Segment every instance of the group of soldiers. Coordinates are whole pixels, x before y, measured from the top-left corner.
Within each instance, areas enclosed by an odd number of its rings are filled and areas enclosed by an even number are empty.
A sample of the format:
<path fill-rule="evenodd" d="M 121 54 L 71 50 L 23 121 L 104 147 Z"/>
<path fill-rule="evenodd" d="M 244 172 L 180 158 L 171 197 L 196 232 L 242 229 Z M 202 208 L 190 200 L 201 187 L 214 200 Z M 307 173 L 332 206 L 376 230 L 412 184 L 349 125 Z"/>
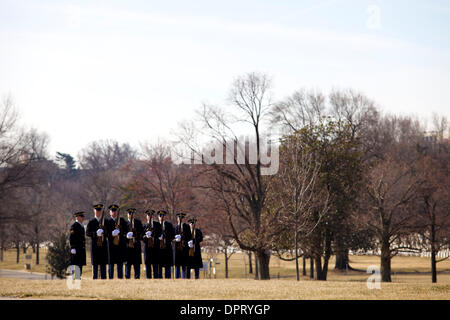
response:
<path fill-rule="evenodd" d="M 106 269 L 108 265 L 108 278 L 113 280 L 116 267 L 118 279 L 123 279 L 123 269 L 125 265 L 125 278 L 129 280 L 133 266 L 135 279 L 140 279 L 140 269 L 142 262 L 142 250 L 144 254 L 144 260 L 147 279 L 163 277 L 163 268 L 165 278 L 171 278 L 173 265 L 175 272 L 175 278 L 189 279 L 192 268 L 195 272 L 195 279 L 199 279 L 199 269 L 203 267 L 200 244 L 203 239 L 201 230 L 196 227 L 196 217 L 192 218 L 184 223 L 185 213 L 178 213 L 175 228 L 170 221 L 165 220 L 166 211 L 162 210 L 158 211 L 150 210 L 145 211 L 146 217 L 146 223 L 142 223 L 139 219 L 135 218 L 136 209 L 132 208 L 127 209 L 127 220 L 120 216 L 120 207 L 114 203 L 108 207 L 109 217 L 105 217 L 104 204 L 97 204 L 93 206 L 94 216 L 87 224 L 86 231 L 83 225 L 85 212 L 76 212 L 74 215 L 76 222 L 71 226 L 69 238 L 71 250 L 71 264 L 79 267 L 80 275 L 83 267 L 86 263 L 85 235 L 91 238 L 91 261 L 93 269 L 93 279 L 98 279 L 100 268 L 100 279 L 107 279 Z M 152 219 L 156 213 L 158 220 Z"/>

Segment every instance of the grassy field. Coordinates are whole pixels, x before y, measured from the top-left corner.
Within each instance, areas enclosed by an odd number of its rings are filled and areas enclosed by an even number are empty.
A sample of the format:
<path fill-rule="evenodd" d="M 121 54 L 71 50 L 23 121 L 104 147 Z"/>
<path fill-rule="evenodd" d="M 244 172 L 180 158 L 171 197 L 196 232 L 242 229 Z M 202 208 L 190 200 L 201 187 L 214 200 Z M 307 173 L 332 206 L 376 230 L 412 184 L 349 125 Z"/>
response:
<path fill-rule="evenodd" d="M 393 281 L 406 281 L 398 274 L 405 273 L 430 273 L 430 258 L 397 256 L 393 258 L 392 263 Z M 273 256 L 270 262 L 271 279 L 295 279 L 296 275 L 295 262 L 289 262 L 283 261 Z M 253 279 L 254 275 L 248 273 L 248 256 L 237 253 L 233 255 L 229 261 L 229 278 L 249 279 Z M 0 262 L 0 269 L 20 270 L 24 270 L 24 264 L 26 263 L 25 256 L 21 251 L 19 263 L 16 263 L 16 250 L 9 249 L 4 254 L 4 261 Z M 368 266 L 375 265 L 379 266 L 380 262 L 378 256 L 350 256 L 350 264 L 353 268 L 366 271 Z M 221 254 L 210 256 L 203 254 L 203 261 L 206 262 L 211 258 L 216 259 L 217 263 L 212 263 L 216 270 L 215 278 L 220 279 L 225 279 L 225 265 L 223 255 Z M 29 248 L 27 254 L 32 254 L 31 267 L 31 272 L 45 273 L 46 268 L 45 261 L 46 251 L 41 249 L 39 266 L 35 264 L 35 256 Z M 360 275 L 367 280 L 367 273 L 352 272 L 346 273 L 338 272 L 334 272 L 334 256 L 330 261 L 330 267 L 329 278 L 337 277 L 337 279 L 348 278 Z M 450 258 L 438 264 L 438 272 L 450 272 Z M 92 275 L 89 252 L 87 252 L 87 264 L 83 269 L 83 274 L 86 278 Z M 201 272 L 200 277 L 205 279 L 214 278 L 212 273 Z M 431 275 L 423 277 L 424 282 L 431 282 Z M 307 274 L 309 276 L 309 260 L 307 260 L 306 266 Z M 301 280 L 306 280 L 310 277 L 301 276 Z M 144 271 L 143 265 L 141 267 L 141 275 Z M 300 260 L 300 269 L 302 266 L 302 261 Z M 438 274 L 438 281 L 442 278 Z"/>
<path fill-rule="evenodd" d="M 224 269 L 223 256 L 217 255 L 216 276 L 201 272 L 201 280 L 142 280 L 91 280 L 91 265 L 84 267 L 80 290 L 69 289 L 65 280 L 23 280 L 7 278 L 0 278 L 0 296 L 27 297 L 54 299 L 450 299 L 450 261 L 446 260 L 438 264 L 438 284 L 432 284 L 429 272 L 429 259 L 417 257 L 395 257 L 392 262 L 392 283 L 381 283 L 381 289 L 368 290 L 366 283 L 369 274 L 362 272 L 337 272 L 331 269 L 327 281 L 315 281 L 304 275 L 299 282 L 295 281 L 295 263 L 282 261 L 273 256 L 270 267 L 272 281 L 255 281 L 252 274 L 248 274 L 248 259 L 243 254 L 234 254 L 229 263 L 230 279 L 224 279 Z M 20 264 L 16 263 L 15 250 L 7 250 L 4 261 L 0 263 L 0 269 L 23 270 L 25 261 L 22 254 Z M 350 256 L 351 266 L 365 271 L 369 265 L 379 265 L 379 258 L 374 256 Z M 45 250 L 41 257 L 42 265 L 32 264 L 32 272 L 45 272 Z M 208 256 L 204 256 L 204 261 L 208 260 Z M 329 264 L 334 267 L 334 260 Z"/>
<path fill-rule="evenodd" d="M 406 283 L 382 283 L 380 290 L 375 289 L 369 290 L 364 282 L 356 281 L 329 281 L 323 282 L 282 280 L 260 281 L 245 279 L 238 279 L 166 280 L 96 280 L 86 279 L 81 281 L 81 288 L 77 290 L 67 288 L 66 280 L 20 280 L 0 278 L 0 295 L 27 298 L 64 299 L 180 299 L 256 299 L 260 300 L 287 299 L 423 299 L 449 299 L 450 291 L 450 277 L 446 275 L 446 284 Z"/>

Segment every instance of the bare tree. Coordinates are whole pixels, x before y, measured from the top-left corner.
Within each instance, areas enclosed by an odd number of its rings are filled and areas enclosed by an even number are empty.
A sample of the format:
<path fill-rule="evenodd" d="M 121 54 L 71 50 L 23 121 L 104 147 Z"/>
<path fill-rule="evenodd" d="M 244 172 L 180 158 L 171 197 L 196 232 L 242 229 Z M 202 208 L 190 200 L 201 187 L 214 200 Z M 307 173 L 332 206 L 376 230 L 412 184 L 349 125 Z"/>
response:
<path fill-rule="evenodd" d="M 336 133 L 340 132 L 345 133 L 350 147 L 357 147 L 361 154 L 362 160 L 369 161 L 377 151 L 380 145 L 377 141 L 378 137 L 375 133 L 377 129 L 379 114 L 374 102 L 362 94 L 352 89 L 340 90 L 333 90 L 327 95 L 314 90 L 301 89 L 282 101 L 274 105 L 271 113 L 273 125 L 278 126 L 287 134 L 294 134 L 304 128 L 318 126 L 326 126 L 330 123 L 334 123 L 337 128 L 333 129 Z M 356 212 L 356 199 L 353 195 L 358 194 L 354 188 L 347 188 L 347 193 L 340 191 L 336 193 L 333 202 L 334 210 L 338 210 L 338 214 L 341 218 L 339 222 L 340 226 L 333 229 L 333 245 L 336 256 L 335 269 L 342 270 L 350 268 L 348 254 L 350 245 L 355 242 L 354 237 L 357 233 L 351 220 Z M 346 178 L 348 184 L 357 187 L 356 183 L 349 182 L 354 178 L 357 182 L 358 176 L 350 173 Z M 350 149 L 350 154 L 355 151 Z M 341 179 L 342 183 L 346 182 Z"/>
<path fill-rule="evenodd" d="M 47 156 L 47 151 L 48 137 L 34 129 L 26 129 L 21 126 L 19 122 L 19 114 L 16 112 L 12 98 L 9 96 L 2 100 L 0 104 L 0 200 L 2 203 L 0 210 L 0 224 L 6 236 L 2 236 L 2 248 L 5 246 L 7 241 L 14 243 L 17 251 L 17 256 L 16 260 L 19 264 L 20 256 L 20 247 L 24 250 L 34 242 L 29 232 L 30 209 L 22 195 L 45 183 L 45 171 L 42 166 Z"/>
<path fill-rule="evenodd" d="M 439 143 L 442 144 L 444 140 L 445 134 L 448 133 L 449 125 L 447 117 L 439 115 L 440 114 L 434 113 L 433 112 L 432 119 L 433 129 L 437 136 L 438 140 Z"/>
<path fill-rule="evenodd" d="M 140 159 L 133 162 L 127 167 L 130 176 L 127 181 L 125 189 L 127 198 L 132 202 L 139 203 L 144 207 L 150 207 L 165 209 L 173 220 L 176 220 L 176 212 L 183 211 L 189 213 L 197 211 L 198 207 L 198 200 L 192 186 L 191 180 L 193 175 L 190 165 L 182 164 L 177 164 L 172 161 L 172 151 L 169 145 L 145 143 L 141 145 L 142 152 Z"/>
<path fill-rule="evenodd" d="M 232 236 L 229 236 L 218 233 L 209 234 L 207 239 L 203 241 L 204 243 L 203 247 L 207 248 L 210 250 L 216 251 L 221 253 L 224 255 L 225 269 L 225 279 L 229 278 L 229 261 L 231 257 L 236 251 L 235 244 Z"/>
<path fill-rule="evenodd" d="M 135 160 L 137 156 L 137 152 L 128 143 L 120 144 L 116 141 L 108 140 L 103 140 L 90 143 L 86 148 L 82 149 L 79 155 L 79 162 L 82 172 L 79 178 L 82 188 L 76 191 L 76 195 L 79 199 L 79 202 L 84 203 L 86 207 L 97 201 L 105 204 L 119 201 L 123 196 L 124 192 L 121 188 L 127 179 L 126 175 L 127 171 L 125 170 L 130 163 Z"/>
<path fill-rule="evenodd" d="M 313 125 L 322 121 L 323 117 L 327 116 L 327 112 L 326 97 L 320 92 L 314 91 L 312 90 L 308 91 L 305 89 L 300 89 L 287 98 L 283 101 L 276 103 L 273 107 L 270 112 L 272 123 L 281 126 L 283 131 L 286 133 L 296 131 L 308 125 Z"/>
<path fill-rule="evenodd" d="M 403 238 L 408 236 L 415 230 L 414 221 L 415 211 L 411 209 L 413 203 L 418 197 L 420 188 L 424 182 L 424 178 L 416 171 L 416 165 L 419 158 L 415 148 L 420 138 L 420 129 L 411 118 L 385 117 L 384 122 L 385 135 L 389 137 L 384 154 L 382 159 L 372 164 L 367 181 L 365 203 L 366 209 L 371 217 L 368 221 L 369 226 L 374 230 L 381 249 L 381 271 L 382 281 L 391 282 L 391 258 L 403 250 L 411 250 L 408 246 L 403 246 Z"/>
<path fill-rule="evenodd" d="M 437 263 L 449 258 L 445 257 L 441 259 L 437 259 L 437 254 L 439 251 L 450 247 L 450 201 L 449 197 L 450 191 L 450 173 L 449 169 L 450 159 L 450 150 L 448 145 L 443 144 L 441 139 L 440 148 L 433 148 L 429 143 L 425 143 L 424 153 L 417 165 L 417 169 L 422 176 L 424 181 L 419 190 L 418 194 L 416 211 L 418 211 L 417 223 L 423 242 L 424 249 L 431 253 L 431 265 L 432 283 L 437 282 Z"/>
<path fill-rule="evenodd" d="M 297 281 L 300 279 L 299 263 L 298 258 L 305 256 L 306 246 L 301 247 L 301 242 L 311 234 L 320 222 L 328 210 L 328 199 L 329 195 L 326 189 L 321 189 L 318 182 L 320 170 L 320 163 L 314 159 L 313 153 L 308 153 L 306 148 L 295 134 L 284 138 L 280 148 L 280 169 L 271 187 L 268 198 L 270 203 L 278 204 L 281 208 L 281 213 L 279 216 L 279 238 L 273 244 L 279 258 L 287 261 L 291 261 L 295 260 Z M 314 210 L 318 212 L 318 222 L 311 219 Z"/>
<path fill-rule="evenodd" d="M 0 106 L 0 200 L 4 204 L 7 202 L 14 201 L 14 193 L 19 189 L 31 187 L 39 183 L 38 166 L 39 161 L 45 157 L 47 141 L 47 137 L 33 129 L 27 130 L 20 127 L 18 123 L 18 115 L 14 108 L 13 102 L 11 98 L 7 96 L 2 102 Z M 15 215 L 13 211 L 5 210 L 7 206 L 3 204 L 0 210 L 0 223 L 7 223 L 21 218 Z"/>
<path fill-rule="evenodd" d="M 127 143 L 120 144 L 119 142 L 112 140 L 99 140 L 91 143 L 79 153 L 79 159 L 80 167 L 85 170 L 100 171 L 119 168 L 131 160 L 137 159 L 137 151 L 134 149 Z"/>
<path fill-rule="evenodd" d="M 184 133 L 179 135 L 179 140 L 207 165 L 207 171 L 213 171 L 217 179 L 210 179 L 210 189 L 219 195 L 227 209 L 228 220 L 235 240 L 241 249 L 255 252 L 259 265 L 259 271 L 260 279 L 270 279 L 269 267 L 270 255 L 270 240 L 273 232 L 269 217 L 274 217 L 274 213 L 266 206 L 266 195 L 269 177 L 263 175 L 264 165 L 262 161 L 263 151 L 262 145 L 263 131 L 263 120 L 267 115 L 271 105 L 270 92 L 270 81 L 266 75 L 254 73 L 250 73 L 236 79 L 231 89 L 229 98 L 230 106 L 226 109 L 208 105 L 204 105 L 200 114 L 201 130 L 202 136 L 209 136 L 217 147 L 214 156 L 220 161 L 210 161 L 211 153 L 205 157 L 200 146 L 193 141 L 195 127 L 184 126 Z M 238 160 L 237 152 L 232 153 L 228 160 L 231 165 L 223 164 L 223 149 L 230 152 L 240 148 L 235 142 L 239 141 L 236 132 L 237 124 L 244 126 L 250 126 L 255 148 L 254 161 L 249 161 L 248 152 L 242 153 L 242 161 Z"/>

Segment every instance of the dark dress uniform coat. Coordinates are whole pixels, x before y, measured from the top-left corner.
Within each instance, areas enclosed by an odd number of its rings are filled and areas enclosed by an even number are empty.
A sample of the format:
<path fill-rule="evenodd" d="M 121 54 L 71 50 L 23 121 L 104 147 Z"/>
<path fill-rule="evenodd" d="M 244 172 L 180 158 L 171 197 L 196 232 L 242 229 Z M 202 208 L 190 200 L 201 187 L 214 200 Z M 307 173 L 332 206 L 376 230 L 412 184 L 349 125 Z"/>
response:
<path fill-rule="evenodd" d="M 188 266 L 191 268 L 201 268 L 203 267 L 203 263 L 201 255 L 201 249 L 200 244 L 203 240 L 203 236 L 201 230 L 197 228 L 196 227 L 195 231 L 194 248 L 194 256 L 192 257 L 188 256 Z"/>
<path fill-rule="evenodd" d="M 103 239 L 101 247 L 97 245 L 98 240 L 97 231 L 100 227 L 100 222 L 95 217 L 89 221 L 87 227 L 86 231 L 86 235 L 91 238 L 90 252 L 91 256 L 91 265 L 104 265 L 108 264 L 108 248 L 107 235 L 106 230 L 104 225 L 102 229 L 104 230 L 103 235 Z"/>
<path fill-rule="evenodd" d="M 114 245 L 114 237 L 112 236 L 112 232 L 115 228 L 116 223 L 114 219 L 110 218 L 105 220 L 105 228 L 106 228 L 105 232 L 107 236 L 108 240 L 108 264 L 115 264 L 122 263 L 126 262 L 127 256 L 127 240 L 126 236 L 127 232 L 127 222 L 121 216 L 120 221 L 119 245 Z"/>
<path fill-rule="evenodd" d="M 186 266 L 187 264 L 187 260 L 189 252 L 188 242 L 192 239 L 190 228 L 188 224 L 182 222 L 181 227 L 177 224 L 175 228 L 175 235 L 176 235 L 180 234 L 180 230 L 181 228 L 181 241 L 179 242 L 174 241 L 175 245 L 175 265 L 178 266 Z"/>
<path fill-rule="evenodd" d="M 155 221 L 152 222 L 154 223 L 150 222 L 152 229 L 153 230 L 149 230 L 149 224 L 147 223 L 143 225 L 144 231 L 144 235 L 146 231 L 152 231 L 152 233 L 151 237 L 153 240 L 153 246 L 151 247 L 148 246 L 148 238 L 143 236 L 142 240 L 144 244 L 144 260 L 145 264 L 157 264 L 159 252 L 159 248 L 160 244 L 158 238 L 161 233 L 161 226 L 159 222 Z"/>
<path fill-rule="evenodd" d="M 71 254 L 71 264 L 73 265 L 82 266 L 86 265 L 86 259 L 85 236 L 85 230 L 83 225 L 76 221 L 71 227 L 69 237 L 70 248 L 76 250 L 76 254 Z"/>
<path fill-rule="evenodd" d="M 134 219 L 134 227 L 130 227 L 132 221 L 127 221 L 127 228 L 126 233 L 133 232 L 134 239 L 126 239 L 127 251 L 127 264 L 133 265 L 142 263 L 142 255 L 141 240 L 143 236 L 143 227 L 142 222 L 138 219 Z M 130 245 L 130 241 L 132 241 L 132 245 Z"/>
<path fill-rule="evenodd" d="M 164 236 L 163 240 L 165 244 L 165 248 L 163 249 L 160 248 L 159 251 L 158 259 L 157 260 L 159 265 L 166 267 L 167 266 L 173 266 L 173 262 L 174 256 L 173 258 L 172 240 L 174 239 L 174 235 L 175 235 L 173 226 L 170 222 L 166 221 L 164 221 L 164 228 L 163 228 L 160 223 L 160 231 L 158 237 L 162 235 Z M 160 244 L 160 241 L 158 241 L 158 244 Z"/>

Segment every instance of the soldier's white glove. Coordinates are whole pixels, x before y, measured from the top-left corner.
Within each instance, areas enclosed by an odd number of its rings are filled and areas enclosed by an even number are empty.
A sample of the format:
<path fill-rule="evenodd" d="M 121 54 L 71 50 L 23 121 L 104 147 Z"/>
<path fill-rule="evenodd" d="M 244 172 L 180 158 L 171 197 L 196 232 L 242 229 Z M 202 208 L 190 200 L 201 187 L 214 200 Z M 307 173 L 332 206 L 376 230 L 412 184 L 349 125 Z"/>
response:
<path fill-rule="evenodd" d="M 181 240 L 181 235 L 177 234 L 176 236 L 175 234 L 175 240 L 176 242 L 180 242 Z"/>
<path fill-rule="evenodd" d="M 128 232 L 127 235 L 128 240 L 129 239 L 133 238 L 133 232 Z"/>
<path fill-rule="evenodd" d="M 103 234 L 104 230 L 102 229 L 98 229 L 97 232 L 97 236 L 99 236 L 99 237 Z"/>
<path fill-rule="evenodd" d="M 188 246 L 191 248 L 193 248 L 194 247 L 193 240 L 191 240 L 188 242 Z"/>
<path fill-rule="evenodd" d="M 162 234 L 159 238 L 159 240 L 163 240 L 163 236 Z"/>
<path fill-rule="evenodd" d="M 71 249 L 71 254 L 76 254 L 76 249 Z"/>
<path fill-rule="evenodd" d="M 152 233 L 151 231 L 147 231 L 145 234 L 147 238 L 150 238 Z"/>
<path fill-rule="evenodd" d="M 112 231 L 112 235 L 115 236 L 117 236 L 120 232 L 120 230 L 118 229 L 116 229 Z"/>

